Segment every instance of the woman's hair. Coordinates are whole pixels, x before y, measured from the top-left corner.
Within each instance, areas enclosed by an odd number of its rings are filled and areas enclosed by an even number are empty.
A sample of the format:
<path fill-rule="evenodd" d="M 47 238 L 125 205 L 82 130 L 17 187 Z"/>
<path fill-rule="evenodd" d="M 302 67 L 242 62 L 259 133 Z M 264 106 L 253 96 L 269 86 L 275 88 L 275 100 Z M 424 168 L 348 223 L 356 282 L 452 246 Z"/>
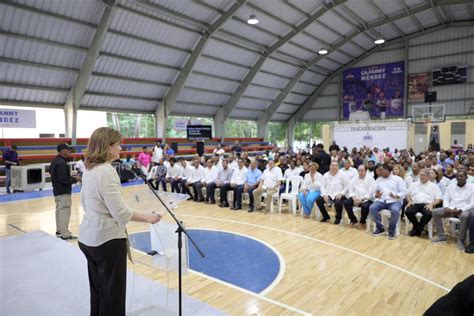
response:
<path fill-rule="evenodd" d="M 122 138 L 121 134 L 117 131 L 111 128 L 107 127 L 102 127 L 95 130 L 92 134 L 89 140 L 86 154 L 85 155 L 85 165 L 88 170 L 92 169 L 96 166 L 108 162 L 111 158 L 109 149 L 111 145 L 115 143 L 120 142 Z"/>

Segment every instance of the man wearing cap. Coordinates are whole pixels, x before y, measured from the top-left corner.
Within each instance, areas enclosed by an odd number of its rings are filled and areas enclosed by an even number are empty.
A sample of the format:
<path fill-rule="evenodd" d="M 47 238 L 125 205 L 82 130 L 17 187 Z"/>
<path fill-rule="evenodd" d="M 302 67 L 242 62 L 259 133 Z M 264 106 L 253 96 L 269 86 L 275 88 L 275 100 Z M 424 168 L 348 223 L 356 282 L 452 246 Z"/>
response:
<path fill-rule="evenodd" d="M 50 165 L 50 171 L 53 188 L 53 193 L 55 198 L 56 208 L 56 235 L 60 237 L 61 239 L 66 240 L 76 239 L 76 237 L 72 235 L 68 228 L 71 214 L 71 188 L 74 183 L 81 181 L 81 177 L 71 177 L 70 170 L 68 163 L 71 155 L 72 147 L 65 143 L 62 143 L 57 146 L 58 155 L 53 160 Z"/>
<path fill-rule="evenodd" d="M 4 152 L 2 156 L 3 160 L 5 164 L 6 184 L 6 192 L 11 194 L 10 190 L 11 182 L 11 166 L 15 166 L 18 165 L 19 161 L 17 151 L 17 147 L 16 145 L 12 145 L 10 150 Z"/>

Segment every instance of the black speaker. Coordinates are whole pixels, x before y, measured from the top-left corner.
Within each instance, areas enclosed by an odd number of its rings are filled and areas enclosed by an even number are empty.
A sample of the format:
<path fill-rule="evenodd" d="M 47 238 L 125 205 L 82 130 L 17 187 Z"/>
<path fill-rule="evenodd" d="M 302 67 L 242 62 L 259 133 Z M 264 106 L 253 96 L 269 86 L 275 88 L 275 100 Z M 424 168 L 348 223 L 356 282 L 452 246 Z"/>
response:
<path fill-rule="evenodd" d="M 427 103 L 432 103 L 437 101 L 437 95 L 436 91 L 432 91 L 428 92 L 429 91 L 425 92 L 424 102 Z"/>
<path fill-rule="evenodd" d="M 178 153 L 178 143 L 176 142 L 172 142 L 171 144 L 170 142 L 171 149 L 174 151 L 175 155 Z"/>
<path fill-rule="evenodd" d="M 196 149 L 197 153 L 200 157 L 204 155 L 204 142 L 197 142 L 196 145 Z"/>

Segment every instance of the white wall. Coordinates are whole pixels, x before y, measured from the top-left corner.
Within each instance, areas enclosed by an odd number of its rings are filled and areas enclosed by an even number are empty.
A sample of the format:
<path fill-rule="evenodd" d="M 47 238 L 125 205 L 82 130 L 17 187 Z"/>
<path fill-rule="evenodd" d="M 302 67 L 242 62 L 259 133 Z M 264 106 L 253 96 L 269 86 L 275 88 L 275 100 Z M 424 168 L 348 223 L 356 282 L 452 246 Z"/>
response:
<path fill-rule="evenodd" d="M 471 104 L 474 100 L 474 27 L 450 27 L 445 29 L 409 40 L 408 55 L 408 73 L 430 72 L 435 67 L 454 65 L 468 65 L 468 80 L 466 84 L 441 86 L 430 88 L 437 91 L 438 103 L 446 104 L 446 115 L 461 115 L 468 112 Z M 338 110 L 340 104 L 339 92 L 341 88 L 340 81 L 342 77 L 342 72 L 327 85 L 320 96 L 305 115 L 302 121 L 326 121 L 339 119 Z M 353 67 L 381 64 L 404 60 L 404 44 L 399 43 L 387 47 L 362 60 Z M 420 102 L 409 102 L 407 114 L 411 115 L 411 106 Z"/>

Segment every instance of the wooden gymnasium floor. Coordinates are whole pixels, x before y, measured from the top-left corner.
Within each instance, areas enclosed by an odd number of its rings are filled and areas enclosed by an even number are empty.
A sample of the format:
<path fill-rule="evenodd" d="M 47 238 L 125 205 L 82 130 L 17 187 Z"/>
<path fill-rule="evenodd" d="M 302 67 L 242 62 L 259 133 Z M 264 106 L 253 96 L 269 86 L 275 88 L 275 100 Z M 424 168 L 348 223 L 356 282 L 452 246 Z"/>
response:
<path fill-rule="evenodd" d="M 285 210 L 283 214 L 272 214 L 237 212 L 201 203 L 186 202 L 176 210 L 177 215 L 185 221 L 187 227 L 209 228 L 247 235 L 269 244 L 281 253 L 286 264 L 283 278 L 271 291 L 263 295 L 256 294 L 225 284 L 195 273 L 188 274 L 184 279 L 185 293 L 233 315 L 404 315 L 420 315 L 438 298 L 443 295 L 457 283 L 474 273 L 474 256 L 459 252 L 452 240 L 447 244 L 433 244 L 426 239 L 411 238 L 402 234 L 398 239 L 391 241 L 384 237 L 375 238 L 362 231 L 310 220 L 290 214 Z M 55 229 L 54 199 L 50 197 L 0 204 L 0 236 L 5 236 L 21 234 L 13 225 L 24 231 L 42 230 L 54 235 Z M 148 257 L 134 250 L 135 268 L 137 273 L 166 285 L 166 274 L 150 266 Z M 73 194 L 73 209 L 70 228 L 75 235 L 82 216 L 78 194 Z M 147 224 L 131 223 L 128 227 L 130 233 L 147 230 Z M 143 186 L 124 187 L 124 195 L 129 198 L 138 190 L 144 190 Z M 172 275 L 169 280 L 172 287 L 177 287 L 177 278 Z"/>

